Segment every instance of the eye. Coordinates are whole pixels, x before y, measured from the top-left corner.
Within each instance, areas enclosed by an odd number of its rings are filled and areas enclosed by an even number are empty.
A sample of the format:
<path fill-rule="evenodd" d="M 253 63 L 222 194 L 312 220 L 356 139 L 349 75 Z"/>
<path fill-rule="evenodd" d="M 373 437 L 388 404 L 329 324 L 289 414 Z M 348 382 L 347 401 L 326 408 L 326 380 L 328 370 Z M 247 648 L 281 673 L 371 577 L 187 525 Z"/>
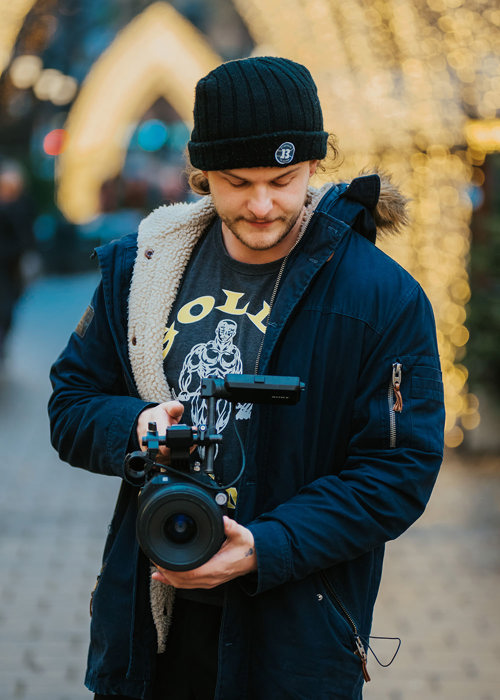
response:
<path fill-rule="evenodd" d="M 288 186 L 286 185 L 290 184 L 293 178 L 288 178 L 285 180 L 280 180 L 273 182 L 273 186 L 278 188 Z"/>
<path fill-rule="evenodd" d="M 234 188 L 240 188 L 244 187 L 247 183 L 243 180 L 239 180 L 235 181 L 230 179 L 227 179 L 227 182 Z"/>

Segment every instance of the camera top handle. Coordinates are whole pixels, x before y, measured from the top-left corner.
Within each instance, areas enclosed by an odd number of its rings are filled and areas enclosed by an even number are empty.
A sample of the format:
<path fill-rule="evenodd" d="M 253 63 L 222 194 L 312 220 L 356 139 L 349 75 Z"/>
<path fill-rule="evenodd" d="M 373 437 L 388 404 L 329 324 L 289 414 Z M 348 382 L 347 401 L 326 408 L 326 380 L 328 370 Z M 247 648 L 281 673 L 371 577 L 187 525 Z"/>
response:
<path fill-rule="evenodd" d="M 264 375 L 227 374 L 224 378 L 209 377 L 202 380 L 200 394 L 201 398 L 224 398 L 230 402 L 253 403 L 266 403 L 293 405 L 299 401 L 301 392 L 305 388 L 305 384 L 297 377 Z"/>

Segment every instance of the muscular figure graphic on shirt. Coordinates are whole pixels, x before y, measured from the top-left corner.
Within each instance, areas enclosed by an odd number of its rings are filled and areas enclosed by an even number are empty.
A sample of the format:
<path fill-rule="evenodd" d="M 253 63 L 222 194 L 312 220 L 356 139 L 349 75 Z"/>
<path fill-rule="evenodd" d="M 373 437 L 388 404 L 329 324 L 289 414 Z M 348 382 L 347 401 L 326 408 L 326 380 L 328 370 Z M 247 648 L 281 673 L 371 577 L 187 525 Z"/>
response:
<path fill-rule="evenodd" d="M 223 319 L 218 324 L 215 331 L 215 338 L 205 343 L 200 343 L 193 346 L 184 361 L 179 380 L 179 386 L 180 392 L 177 398 L 181 401 L 191 401 L 191 414 L 192 424 L 197 426 L 205 424 L 207 419 L 206 401 L 199 398 L 201 379 L 211 376 L 222 378 L 227 374 L 241 374 L 243 369 L 240 351 L 233 342 L 238 328 L 236 322 L 230 319 Z M 228 423 L 231 412 L 231 403 L 220 398 L 217 402 L 217 411 L 216 430 L 220 434 Z"/>

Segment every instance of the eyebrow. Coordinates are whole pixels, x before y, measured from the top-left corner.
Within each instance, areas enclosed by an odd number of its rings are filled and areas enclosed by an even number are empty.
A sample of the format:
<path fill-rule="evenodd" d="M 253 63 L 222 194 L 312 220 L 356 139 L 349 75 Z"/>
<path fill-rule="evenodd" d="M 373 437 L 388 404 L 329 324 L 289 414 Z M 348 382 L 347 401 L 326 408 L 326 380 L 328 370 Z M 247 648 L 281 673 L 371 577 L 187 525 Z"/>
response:
<path fill-rule="evenodd" d="M 295 174 L 299 169 L 298 165 L 297 167 L 291 170 L 285 172 L 272 179 L 272 181 L 278 180 L 287 176 Z M 225 175 L 233 178 L 242 182 L 246 182 L 245 178 L 241 178 L 228 170 L 221 170 L 220 172 Z"/>

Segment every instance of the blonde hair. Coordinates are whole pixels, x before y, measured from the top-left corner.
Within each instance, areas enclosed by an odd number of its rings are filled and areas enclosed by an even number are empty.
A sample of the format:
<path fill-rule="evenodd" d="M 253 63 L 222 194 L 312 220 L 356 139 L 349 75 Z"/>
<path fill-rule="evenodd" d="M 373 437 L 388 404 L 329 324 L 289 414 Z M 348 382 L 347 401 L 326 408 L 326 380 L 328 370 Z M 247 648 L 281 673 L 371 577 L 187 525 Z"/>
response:
<path fill-rule="evenodd" d="M 202 171 L 194 167 L 190 161 L 188 152 L 186 148 L 186 162 L 187 160 L 186 172 L 188 183 L 192 191 L 200 195 L 206 195 L 210 194 L 210 189 L 208 179 Z M 332 171 L 338 168 L 342 161 L 341 157 L 334 134 L 330 133 L 328 138 L 327 147 L 327 153 L 325 157 L 319 164 L 318 169 L 324 173 Z"/>
<path fill-rule="evenodd" d="M 192 191 L 200 195 L 206 195 L 210 194 L 210 189 L 208 179 L 202 171 L 196 168 L 194 168 L 188 158 L 188 162 L 186 172 L 188 179 L 188 183 Z"/>

